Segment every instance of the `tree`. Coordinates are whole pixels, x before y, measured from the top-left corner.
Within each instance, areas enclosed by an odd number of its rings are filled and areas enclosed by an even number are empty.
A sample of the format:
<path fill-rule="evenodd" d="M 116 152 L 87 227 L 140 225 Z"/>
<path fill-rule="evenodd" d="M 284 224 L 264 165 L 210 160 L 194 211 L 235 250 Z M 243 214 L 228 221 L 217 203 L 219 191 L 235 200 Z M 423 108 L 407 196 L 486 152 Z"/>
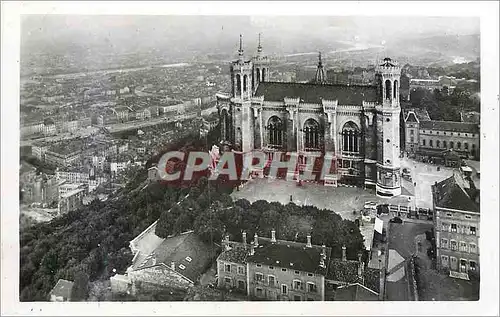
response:
<path fill-rule="evenodd" d="M 194 225 L 194 230 L 197 235 L 203 240 L 209 242 L 218 242 L 221 240 L 224 229 L 224 225 L 220 218 L 220 210 L 222 210 L 221 202 L 214 202 L 206 211 L 201 213 L 196 219 Z"/>
<path fill-rule="evenodd" d="M 84 301 L 87 299 L 89 291 L 89 277 L 86 273 L 81 271 L 77 271 L 74 275 L 74 282 L 71 293 L 71 301 Z"/>

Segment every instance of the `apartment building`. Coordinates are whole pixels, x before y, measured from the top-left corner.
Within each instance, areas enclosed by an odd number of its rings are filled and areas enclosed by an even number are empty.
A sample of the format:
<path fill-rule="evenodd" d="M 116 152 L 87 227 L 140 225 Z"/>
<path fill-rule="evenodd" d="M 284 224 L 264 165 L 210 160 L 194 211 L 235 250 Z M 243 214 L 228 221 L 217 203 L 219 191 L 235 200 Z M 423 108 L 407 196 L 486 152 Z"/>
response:
<path fill-rule="evenodd" d="M 246 244 L 246 233 L 242 243 L 232 243 L 227 235 L 223 243 L 225 250 L 217 259 L 219 280 L 218 287 L 233 288 L 245 293 L 252 299 L 260 300 L 307 301 L 320 301 L 325 299 L 325 276 L 327 272 L 327 265 L 330 259 L 331 249 L 325 246 L 311 245 L 311 236 L 307 236 L 307 244 L 277 239 L 274 229 L 270 238 L 259 237 L 255 234 L 254 239 L 250 244 Z"/>
<path fill-rule="evenodd" d="M 83 198 L 86 196 L 87 192 L 86 188 L 78 188 L 64 193 L 59 196 L 58 208 L 59 214 L 64 214 L 77 209 L 83 206 Z"/>
<path fill-rule="evenodd" d="M 479 272 L 479 247 L 480 225 L 479 191 L 472 180 L 461 172 L 455 172 L 454 175 L 432 186 L 433 202 L 435 215 L 434 224 L 436 239 L 436 246 L 437 250 L 436 255 L 439 268 L 448 268 L 454 274 L 458 274 L 459 277 L 466 278 L 469 272 Z"/>

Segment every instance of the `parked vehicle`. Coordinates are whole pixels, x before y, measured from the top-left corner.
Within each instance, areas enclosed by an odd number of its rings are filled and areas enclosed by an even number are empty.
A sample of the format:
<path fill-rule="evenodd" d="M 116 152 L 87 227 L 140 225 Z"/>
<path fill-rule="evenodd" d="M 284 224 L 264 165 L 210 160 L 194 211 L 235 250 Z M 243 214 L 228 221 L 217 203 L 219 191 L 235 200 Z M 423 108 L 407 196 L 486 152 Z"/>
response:
<path fill-rule="evenodd" d="M 400 224 L 403 223 L 402 219 L 398 217 L 395 217 L 391 219 L 390 222 L 392 223 L 396 223 Z"/>

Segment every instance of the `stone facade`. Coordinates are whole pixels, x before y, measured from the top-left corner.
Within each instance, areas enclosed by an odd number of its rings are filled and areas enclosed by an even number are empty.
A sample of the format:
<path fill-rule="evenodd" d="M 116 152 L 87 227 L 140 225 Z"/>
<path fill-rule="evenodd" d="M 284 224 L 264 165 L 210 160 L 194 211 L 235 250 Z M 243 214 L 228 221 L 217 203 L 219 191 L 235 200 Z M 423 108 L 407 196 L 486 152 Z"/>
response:
<path fill-rule="evenodd" d="M 463 122 L 441 121 L 431 120 L 428 115 L 424 116 L 416 110 L 411 110 L 406 113 L 404 120 L 405 144 L 405 151 L 412 153 L 432 156 L 441 154 L 447 150 L 453 150 L 462 158 L 479 159 L 480 149 L 480 126 L 476 123 Z"/>
<path fill-rule="evenodd" d="M 243 58 L 243 51 L 240 46 L 239 59 L 230 64 L 232 88 L 230 95 L 217 94 L 217 100 L 222 140 L 230 144 L 233 149 L 248 152 L 258 150 L 266 152 L 271 159 L 276 152 L 297 152 L 302 163 L 309 154 L 322 155 L 328 153 L 334 160 L 336 179 L 343 183 L 352 183 L 376 187 L 378 194 L 384 196 L 399 195 L 401 191 L 400 178 L 400 149 L 399 118 L 400 114 L 399 91 L 401 69 L 388 58 L 376 68 L 375 85 L 330 85 L 317 81 L 307 84 L 272 82 L 268 79 L 269 70 L 269 62 L 261 56 L 260 44 L 257 56 L 248 61 Z M 320 61 L 318 69 L 323 68 Z M 255 79 L 255 74 L 262 74 Z"/>
<path fill-rule="evenodd" d="M 453 272 L 467 273 L 471 271 L 479 273 L 479 253 L 480 221 L 479 198 L 479 191 L 467 177 L 457 172 L 452 176 L 443 181 L 432 186 L 433 199 L 435 216 L 434 223 L 437 253 L 436 251 L 437 265 L 441 268 L 448 268 Z"/>
<path fill-rule="evenodd" d="M 325 275 L 327 271 L 331 250 L 323 246 L 311 245 L 309 235 L 307 244 L 281 240 L 276 240 L 274 231 L 270 239 L 256 236 L 250 244 L 246 244 L 246 233 L 243 234 L 243 243 L 230 241 L 228 235 L 223 242 L 224 250 L 217 260 L 218 288 L 228 288 L 247 295 L 249 299 L 258 300 L 289 301 L 321 301 L 325 299 Z M 299 261 L 298 258 L 304 258 L 304 261 Z"/>
<path fill-rule="evenodd" d="M 324 300 L 324 295 L 325 275 L 317 274 L 276 266 L 264 265 L 256 263 L 247 263 L 247 268 L 249 273 L 248 293 L 251 297 L 259 299 L 264 299 L 288 301 L 320 301 Z"/>
<path fill-rule="evenodd" d="M 479 254 L 480 216 L 478 214 L 455 210 L 444 210 L 437 207 L 436 212 L 437 221 L 436 221 L 437 262 L 439 267 L 447 267 L 451 270 L 466 273 L 471 269 L 479 273 Z"/>

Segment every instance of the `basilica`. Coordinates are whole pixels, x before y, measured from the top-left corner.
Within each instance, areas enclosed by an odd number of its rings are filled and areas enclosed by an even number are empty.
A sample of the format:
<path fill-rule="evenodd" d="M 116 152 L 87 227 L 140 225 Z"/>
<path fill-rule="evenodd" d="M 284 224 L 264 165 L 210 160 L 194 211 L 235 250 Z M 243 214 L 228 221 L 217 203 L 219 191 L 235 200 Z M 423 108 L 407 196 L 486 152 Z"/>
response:
<path fill-rule="evenodd" d="M 333 85 L 327 83 L 324 66 L 320 54 L 315 78 L 309 83 L 273 82 L 270 76 L 271 61 L 263 52 L 260 40 L 255 54 L 250 58 L 245 58 L 241 35 L 237 60 L 230 63 L 231 92 L 227 94 L 217 94 L 217 104 L 222 140 L 233 149 L 244 152 L 259 150 L 267 153 L 269 157 L 278 152 L 295 152 L 300 156 L 309 154 L 330 155 L 335 163 L 333 174 L 329 179 L 325 179 L 325 185 L 352 184 L 375 188 L 378 196 L 391 197 L 401 194 L 400 171 L 400 147 L 399 120 L 400 116 L 399 87 L 401 69 L 390 58 L 386 58 L 377 66 L 375 78 L 372 85 Z"/>

